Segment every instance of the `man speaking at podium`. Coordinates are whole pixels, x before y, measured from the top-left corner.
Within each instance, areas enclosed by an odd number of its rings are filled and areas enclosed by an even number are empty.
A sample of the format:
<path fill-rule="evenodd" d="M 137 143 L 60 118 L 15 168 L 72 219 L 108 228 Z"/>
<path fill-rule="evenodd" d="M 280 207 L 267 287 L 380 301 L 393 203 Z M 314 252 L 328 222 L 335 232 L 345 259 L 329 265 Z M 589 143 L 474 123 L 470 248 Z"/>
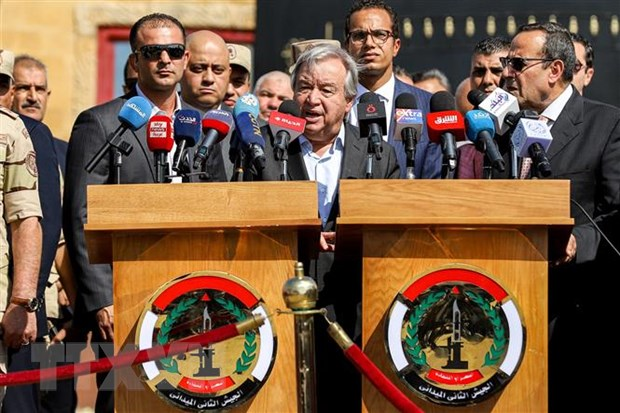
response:
<path fill-rule="evenodd" d="M 619 227 L 608 225 L 609 220 L 617 217 L 620 206 L 620 109 L 608 105 L 583 98 L 571 84 L 575 66 L 575 52 L 569 31 L 554 22 L 529 24 L 520 27 L 512 42 L 508 57 L 503 61 L 505 89 L 517 97 L 520 108 L 534 110 L 548 120 L 553 138 L 547 152 L 552 171 L 551 179 L 570 179 L 572 200 L 583 207 L 584 212 L 571 203 L 571 216 L 576 222 L 562 255 L 552 262 L 549 277 L 549 316 L 550 320 L 549 377 L 551 411 L 559 411 L 565 402 L 576 408 L 587 406 L 595 400 L 612 394 L 598 391 L 614 382 L 607 374 L 614 362 L 614 349 L 598 353 L 608 344 L 607 333 L 593 331 L 593 319 L 613 330 L 617 311 L 610 308 L 615 299 L 605 293 L 607 279 L 617 271 L 620 260 L 612 251 L 588 216 L 592 217 L 598 225 L 608 230 L 606 236 L 618 240 Z M 590 386 L 591 379 L 596 381 L 594 392 L 586 391 Z"/>

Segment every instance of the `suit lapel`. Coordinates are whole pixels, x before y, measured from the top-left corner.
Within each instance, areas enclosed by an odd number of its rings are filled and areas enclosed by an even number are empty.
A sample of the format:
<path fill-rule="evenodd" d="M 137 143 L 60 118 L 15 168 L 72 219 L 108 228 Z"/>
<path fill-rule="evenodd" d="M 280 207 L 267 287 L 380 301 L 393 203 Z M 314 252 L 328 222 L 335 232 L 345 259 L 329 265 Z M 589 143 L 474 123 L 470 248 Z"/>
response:
<path fill-rule="evenodd" d="M 583 97 L 573 88 L 573 93 L 563 110 L 551 129 L 551 134 L 553 138 L 552 142 L 547 152 L 548 156 L 550 160 L 575 138 L 579 135 L 579 130 L 578 125 L 583 122 Z"/>
<path fill-rule="evenodd" d="M 363 159 L 366 157 L 367 149 L 363 143 L 359 136 L 358 129 L 352 127 L 348 124 L 346 124 L 345 131 L 345 140 L 344 151 L 340 174 L 340 179 L 363 178 L 364 171 L 360 169 L 360 165 L 364 164 Z"/>

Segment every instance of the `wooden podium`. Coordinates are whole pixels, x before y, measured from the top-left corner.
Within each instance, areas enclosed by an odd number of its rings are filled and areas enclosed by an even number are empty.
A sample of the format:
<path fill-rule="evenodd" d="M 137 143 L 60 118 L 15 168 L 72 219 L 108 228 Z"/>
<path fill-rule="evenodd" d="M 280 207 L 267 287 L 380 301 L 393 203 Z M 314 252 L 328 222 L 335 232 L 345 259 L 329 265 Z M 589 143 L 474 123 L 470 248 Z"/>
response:
<path fill-rule="evenodd" d="M 85 227 L 91 263 L 113 262 L 115 321 L 115 353 L 134 342 L 135 328 L 149 298 L 160 286 L 176 277 L 196 271 L 208 270 L 229 273 L 241 278 L 257 291 L 271 311 L 287 308 L 282 297 L 282 286 L 294 273 L 299 232 L 319 238 L 320 222 L 317 215 L 317 195 L 315 182 L 240 182 L 228 183 L 117 185 L 88 186 L 88 221 Z M 292 316 L 271 317 L 277 336 L 277 351 L 273 368 L 265 383 L 252 400 L 232 410 L 245 412 L 292 411 L 297 410 L 294 327 Z M 170 412 L 179 410 L 162 400 L 146 386 L 138 391 L 116 385 L 115 406 L 118 412 Z"/>
<path fill-rule="evenodd" d="M 547 379 L 547 309 L 548 229 L 552 226 L 566 234 L 573 222 L 570 216 L 569 181 L 549 180 L 506 181 L 496 180 L 376 180 L 342 180 L 340 184 L 339 244 L 363 245 L 363 349 L 381 370 L 426 412 L 544 412 L 548 410 Z M 481 403 L 462 407 L 451 407 L 430 402 L 419 397 L 395 374 L 385 346 L 386 322 L 391 304 L 400 291 L 419 276 L 433 269 L 454 264 L 472 266 L 490 274 L 513 295 L 521 312 L 526 332 L 524 356 L 513 378 L 503 390 Z M 363 411 L 374 412 L 396 411 L 368 381 L 363 381 Z"/>

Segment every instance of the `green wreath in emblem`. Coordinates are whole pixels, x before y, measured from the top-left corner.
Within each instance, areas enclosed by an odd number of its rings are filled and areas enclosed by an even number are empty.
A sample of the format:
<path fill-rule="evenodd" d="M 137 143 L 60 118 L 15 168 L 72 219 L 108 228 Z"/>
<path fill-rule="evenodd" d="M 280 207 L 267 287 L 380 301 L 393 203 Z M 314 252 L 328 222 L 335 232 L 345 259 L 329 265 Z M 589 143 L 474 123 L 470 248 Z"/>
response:
<path fill-rule="evenodd" d="M 159 345 L 164 345 L 168 343 L 168 338 L 173 325 L 179 317 L 180 317 L 194 305 L 198 299 L 194 297 L 182 299 L 177 306 L 173 308 L 162 324 L 158 333 L 156 340 Z M 172 357 L 160 358 L 160 362 L 165 370 L 171 373 L 180 374 L 177 361 Z"/>
<path fill-rule="evenodd" d="M 240 356 L 236 362 L 236 369 L 233 373 L 240 374 L 246 371 L 251 365 L 256 356 L 257 345 L 256 342 L 256 332 L 252 330 L 245 333 L 244 349 Z M 216 298 L 215 301 L 219 303 L 222 307 L 232 314 L 237 320 L 237 322 L 245 320 L 247 317 L 245 313 L 231 301 L 223 298 Z"/>
<path fill-rule="evenodd" d="M 485 360 L 483 366 L 490 366 L 497 365 L 505 351 L 507 343 L 506 334 L 504 327 L 502 324 L 498 308 L 499 304 L 493 307 L 491 307 L 490 303 L 474 292 L 470 291 L 465 291 L 465 294 L 475 303 L 481 308 L 490 321 L 493 327 L 494 337 L 493 343 L 485 356 Z"/>
<path fill-rule="evenodd" d="M 418 336 L 418 326 L 421 320 L 427 312 L 433 305 L 445 297 L 447 293 L 446 291 L 440 291 L 438 292 L 429 294 L 426 298 L 423 299 L 410 316 L 406 328 L 406 333 L 404 349 L 407 354 L 411 357 L 414 364 L 419 367 L 427 366 L 426 355 L 423 351 Z"/>

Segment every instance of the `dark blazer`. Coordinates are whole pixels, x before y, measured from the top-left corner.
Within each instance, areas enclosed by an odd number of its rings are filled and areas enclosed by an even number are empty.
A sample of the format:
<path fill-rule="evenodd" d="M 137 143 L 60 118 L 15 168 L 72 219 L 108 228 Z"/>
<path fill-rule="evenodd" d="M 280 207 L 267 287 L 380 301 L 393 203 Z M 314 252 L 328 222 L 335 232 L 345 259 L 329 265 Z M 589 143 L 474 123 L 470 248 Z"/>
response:
<path fill-rule="evenodd" d="M 427 129 L 425 122 L 421 136 L 418 140 L 416 147 L 414 171 L 416 178 L 437 178 L 441 177 L 442 156 L 441 146 L 429 141 Z M 407 84 L 395 78 L 395 82 L 394 103 L 400 94 L 405 93 L 409 93 L 415 96 L 418 107 L 423 113 L 425 120 L 427 115 L 430 111 L 430 102 L 431 94 L 419 88 Z M 406 155 L 403 141 L 394 139 L 395 122 L 391 122 L 391 126 L 388 136 L 388 143 L 395 147 L 400 169 L 401 178 L 406 177 Z M 394 119 L 396 106 L 395 104 L 393 107 L 392 119 Z"/>
<path fill-rule="evenodd" d="M 117 116 L 125 102 L 136 94 L 135 89 L 128 94 L 84 111 L 79 115 L 74 124 L 68 149 L 67 158 L 63 213 L 64 217 L 64 232 L 79 292 L 76 305 L 81 310 L 90 313 L 112 304 L 112 280 L 111 265 L 107 264 L 90 265 L 84 235 L 84 224 L 87 218 L 86 191 L 87 185 L 102 184 L 112 184 L 116 182 L 116 174 L 113 162 L 112 151 L 104 157 L 90 174 L 85 171 L 85 166 L 102 146 L 119 124 Z M 133 132 L 128 130 L 124 135 L 124 139 L 133 146 L 133 151 L 123 158 L 120 176 L 120 184 L 155 183 L 155 171 L 154 156 L 148 149 L 146 138 L 146 127 Z M 219 174 L 221 180 L 226 180 L 223 176 L 223 167 L 220 163 L 220 167 L 212 167 L 211 179 Z M 83 315 L 80 311 L 76 311 L 76 318 Z M 201 180 L 192 176 L 191 181 Z"/>

